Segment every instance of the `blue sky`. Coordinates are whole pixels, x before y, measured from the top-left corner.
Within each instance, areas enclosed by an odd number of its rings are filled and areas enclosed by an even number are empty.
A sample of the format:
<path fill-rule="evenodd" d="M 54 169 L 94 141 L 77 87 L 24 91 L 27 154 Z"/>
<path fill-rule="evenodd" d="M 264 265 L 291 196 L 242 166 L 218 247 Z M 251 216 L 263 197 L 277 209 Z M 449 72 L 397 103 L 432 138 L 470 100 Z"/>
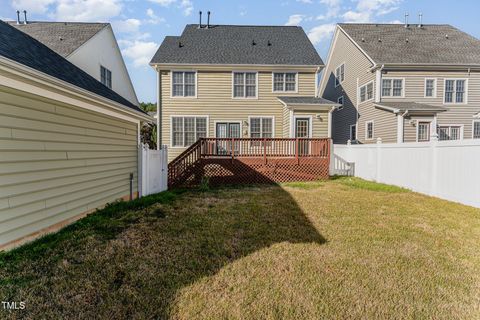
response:
<path fill-rule="evenodd" d="M 322 58 L 326 59 L 334 26 L 338 22 L 367 22 L 398 23 L 403 21 L 405 12 L 409 12 L 411 23 L 418 22 L 418 13 L 422 11 L 424 23 L 449 23 L 480 39 L 480 25 L 478 15 L 480 4 L 477 0 L 458 0 L 454 1 L 440 0 L 245 0 L 241 1 L 225 0 L 46 0 L 0 0 L 0 18 L 14 20 L 16 10 L 27 10 L 30 20 L 111 22 L 140 101 L 155 102 L 155 72 L 147 64 L 166 35 L 180 35 L 185 25 L 198 22 L 198 11 L 212 11 L 212 24 L 283 25 L 287 24 L 303 26 Z"/>

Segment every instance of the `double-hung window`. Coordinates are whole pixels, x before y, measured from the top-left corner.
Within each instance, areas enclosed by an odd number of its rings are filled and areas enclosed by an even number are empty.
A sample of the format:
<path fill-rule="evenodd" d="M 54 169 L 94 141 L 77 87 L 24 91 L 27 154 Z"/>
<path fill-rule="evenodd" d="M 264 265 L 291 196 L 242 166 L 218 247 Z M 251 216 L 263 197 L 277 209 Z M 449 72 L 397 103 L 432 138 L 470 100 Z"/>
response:
<path fill-rule="evenodd" d="M 342 64 L 336 68 L 335 73 L 335 87 L 339 86 L 345 79 L 345 64 Z"/>
<path fill-rule="evenodd" d="M 257 72 L 233 72 L 233 98 L 257 98 Z"/>
<path fill-rule="evenodd" d="M 367 121 L 365 125 L 365 138 L 366 140 L 370 140 L 373 139 L 374 135 L 374 122 L 372 121 Z"/>
<path fill-rule="evenodd" d="M 383 79 L 382 82 L 382 96 L 385 97 L 403 97 L 403 93 L 404 89 L 403 88 L 404 84 L 403 83 L 403 79 Z"/>
<path fill-rule="evenodd" d="M 196 72 L 172 71 L 172 97 L 196 97 Z"/>
<path fill-rule="evenodd" d="M 359 94 L 360 102 L 364 102 L 373 99 L 373 81 L 370 82 L 364 85 L 359 88 Z"/>
<path fill-rule="evenodd" d="M 445 79 L 445 88 L 444 103 L 449 104 L 459 103 L 460 104 L 466 103 L 466 79 Z"/>
<path fill-rule="evenodd" d="M 250 126 L 250 138 L 272 138 L 273 136 L 273 117 L 251 117 L 249 126 Z"/>
<path fill-rule="evenodd" d="M 207 117 L 181 117 L 173 116 L 172 119 L 172 147 L 187 147 L 196 142 L 199 138 L 203 138 L 207 136 Z"/>
<path fill-rule="evenodd" d="M 429 78 L 425 79 L 425 97 L 428 98 L 435 98 L 436 96 L 436 79 L 432 78 Z"/>
<path fill-rule="evenodd" d="M 297 90 L 297 73 L 273 73 L 273 91 L 276 92 L 296 92 Z"/>
<path fill-rule="evenodd" d="M 430 139 L 430 122 L 418 122 L 417 129 L 417 141 L 422 142 L 429 141 Z"/>
<path fill-rule="evenodd" d="M 112 87 L 112 74 L 110 70 L 102 66 L 100 66 L 100 73 L 101 83 L 111 89 Z"/>
<path fill-rule="evenodd" d="M 439 140 L 460 140 L 461 138 L 461 126 L 439 126 L 438 129 Z"/>
<path fill-rule="evenodd" d="M 473 138 L 476 139 L 480 139 L 480 120 L 474 120 L 473 123 Z"/>

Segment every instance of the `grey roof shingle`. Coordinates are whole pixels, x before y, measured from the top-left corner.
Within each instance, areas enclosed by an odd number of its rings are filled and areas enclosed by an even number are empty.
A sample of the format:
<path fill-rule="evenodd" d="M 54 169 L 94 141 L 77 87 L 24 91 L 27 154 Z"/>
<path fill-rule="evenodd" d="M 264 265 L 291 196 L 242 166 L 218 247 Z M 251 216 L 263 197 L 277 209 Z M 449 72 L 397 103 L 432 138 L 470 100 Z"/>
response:
<path fill-rule="evenodd" d="M 450 25 L 425 25 L 418 27 L 415 25 L 411 25 L 406 29 L 403 24 L 338 24 L 377 64 L 429 64 L 480 65 L 480 40 L 473 37 Z"/>
<path fill-rule="evenodd" d="M 167 36 L 150 62 L 154 64 L 217 64 L 240 65 L 297 65 L 316 66 L 323 65 L 323 62 L 302 28 L 289 26 L 246 26 L 218 25 L 200 29 L 195 25 L 187 25 L 180 37 Z"/>
<path fill-rule="evenodd" d="M 412 102 L 378 102 L 380 103 L 375 103 L 375 105 L 381 107 L 385 107 L 397 109 L 402 112 L 409 110 L 410 111 L 425 111 L 440 112 L 448 110 L 444 107 L 440 107 L 422 103 Z"/>
<path fill-rule="evenodd" d="M 288 104 L 292 104 L 299 105 L 297 104 L 317 105 L 339 105 L 339 104 L 329 100 L 319 97 L 296 96 L 281 96 L 277 98 L 284 103 L 288 105 Z"/>
<path fill-rule="evenodd" d="M 76 86 L 140 112 L 144 113 L 140 108 L 133 104 L 92 77 L 43 44 L 6 23 L 0 20 L 0 56 L 4 57 L 48 75 Z"/>
<path fill-rule="evenodd" d="M 16 22 L 7 22 L 11 25 L 32 37 L 45 45 L 60 55 L 64 57 L 68 56 L 87 41 L 104 28 L 110 24 L 106 23 L 89 23 L 67 22 L 41 22 L 33 21 L 26 24 L 21 24 L 17 25 Z"/>

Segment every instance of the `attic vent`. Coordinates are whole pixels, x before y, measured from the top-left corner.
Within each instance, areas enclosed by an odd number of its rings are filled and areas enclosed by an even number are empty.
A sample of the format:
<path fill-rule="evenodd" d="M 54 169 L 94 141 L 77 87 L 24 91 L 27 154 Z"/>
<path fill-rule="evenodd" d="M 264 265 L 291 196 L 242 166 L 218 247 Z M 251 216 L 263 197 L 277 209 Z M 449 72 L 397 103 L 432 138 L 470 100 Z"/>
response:
<path fill-rule="evenodd" d="M 255 46 L 256 44 L 255 40 L 252 40 L 252 46 Z"/>

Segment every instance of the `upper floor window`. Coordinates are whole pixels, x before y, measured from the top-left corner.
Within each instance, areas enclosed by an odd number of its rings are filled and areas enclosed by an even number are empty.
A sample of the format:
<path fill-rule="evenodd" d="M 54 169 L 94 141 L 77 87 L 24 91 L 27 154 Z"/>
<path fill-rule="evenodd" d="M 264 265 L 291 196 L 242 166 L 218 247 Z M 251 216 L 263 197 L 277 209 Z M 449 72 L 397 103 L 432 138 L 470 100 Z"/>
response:
<path fill-rule="evenodd" d="M 203 138 L 207 136 L 207 117 L 172 117 L 172 147 L 187 147 L 194 143 L 200 138 Z"/>
<path fill-rule="evenodd" d="M 439 140 L 459 140 L 461 139 L 461 135 L 462 127 L 460 126 L 439 126 L 438 129 Z"/>
<path fill-rule="evenodd" d="M 365 138 L 366 140 L 370 140 L 373 139 L 374 135 L 374 122 L 372 121 L 367 121 L 365 127 Z"/>
<path fill-rule="evenodd" d="M 403 97 L 403 91 L 404 93 L 403 86 L 403 79 L 388 79 L 384 78 L 382 81 L 382 96 L 385 97 Z"/>
<path fill-rule="evenodd" d="M 473 123 L 473 138 L 476 139 L 480 139 L 480 120 L 474 120 Z"/>
<path fill-rule="evenodd" d="M 342 64 L 336 68 L 335 73 L 335 87 L 339 86 L 345 79 L 345 64 Z"/>
<path fill-rule="evenodd" d="M 273 117 L 252 117 L 249 119 L 250 133 L 250 138 L 272 138 L 273 136 Z"/>
<path fill-rule="evenodd" d="M 436 96 L 436 79 L 432 79 L 429 78 L 425 79 L 425 97 L 431 97 L 435 98 Z"/>
<path fill-rule="evenodd" d="M 172 97 L 196 97 L 196 72 L 172 71 Z"/>
<path fill-rule="evenodd" d="M 112 74 L 110 70 L 102 66 L 100 66 L 100 73 L 101 83 L 111 89 L 112 87 Z"/>
<path fill-rule="evenodd" d="M 233 98 L 257 98 L 257 73 L 253 72 L 233 72 Z"/>
<path fill-rule="evenodd" d="M 273 91 L 276 92 L 296 92 L 297 90 L 297 73 L 273 73 Z"/>
<path fill-rule="evenodd" d="M 359 90 L 360 102 L 364 102 L 373 99 L 373 81 L 370 82 L 360 87 Z"/>
<path fill-rule="evenodd" d="M 466 79 L 445 79 L 445 86 L 444 103 L 462 103 L 460 104 L 466 103 Z"/>
<path fill-rule="evenodd" d="M 337 103 L 341 105 L 337 110 L 342 110 L 344 106 L 344 96 L 340 96 L 339 98 L 338 96 Z"/>

